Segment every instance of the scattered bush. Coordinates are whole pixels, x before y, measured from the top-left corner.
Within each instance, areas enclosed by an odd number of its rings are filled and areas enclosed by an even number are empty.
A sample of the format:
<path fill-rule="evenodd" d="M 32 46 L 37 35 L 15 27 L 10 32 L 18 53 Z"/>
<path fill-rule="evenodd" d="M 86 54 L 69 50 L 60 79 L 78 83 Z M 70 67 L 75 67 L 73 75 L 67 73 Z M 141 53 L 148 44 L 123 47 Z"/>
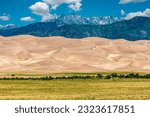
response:
<path fill-rule="evenodd" d="M 116 73 L 112 73 L 111 76 L 114 77 L 118 77 L 118 74 Z"/>
<path fill-rule="evenodd" d="M 97 74 L 97 78 L 100 79 L 104 78 L 103 77 L 103 75 L 101 74 Z"/>
<path fill-rule="evenodd" d="M 111 79 L 113 77 L 110 75 L 108 75 L 104 78 L 107 79 Z"/>
<path fill-rule="evenodd" d="M 108 74 L 105 76 L 102 74 L 99 73 L 95 76 L 89 76 L 91 75 L 87 76 L 68 76 L 56 77 L 48 76 L 37 78 L 30 78 L 32 77 L 26 78 L 21 78 L 15 77 L 15 76 L 14 74 L 10 75 L 14 77 L 10 78 L 0 78 L 0 80 L 50 80 L 65 79 L 92 79 L 96 78 L 101 79 L 109 79 L 114 78 L 112 79 L 117 78 L 143 78 L 148 79 L 150 78 L 150 74 L 144 74 L 142 75 L 138 73 L 134 73 L 124 74 L 116 73 Z"/>
<path fill-rule="evenodd" d="M 15 76 L 13 73 L 11 76 Z"/>

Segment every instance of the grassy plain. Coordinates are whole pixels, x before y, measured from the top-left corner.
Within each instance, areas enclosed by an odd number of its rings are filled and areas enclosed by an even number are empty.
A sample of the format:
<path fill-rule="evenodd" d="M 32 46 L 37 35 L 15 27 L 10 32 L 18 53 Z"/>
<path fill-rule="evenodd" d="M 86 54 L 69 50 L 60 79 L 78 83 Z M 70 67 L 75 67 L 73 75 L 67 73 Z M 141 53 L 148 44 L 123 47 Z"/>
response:
<path fill-rule="evenodd" d="M 56 100 L 62 100 L 60 99 L 69 100 L 96 100 L 100 99 L 104 100 L 108 99 L 113 100 L 131 100 L 150 99 L 150 79 L 111 79 L 107 80 L 99 79 L 66 79 L 68 80 L 63 79 L 60 79 L 56 80 L 50 80 L 46 81 L 38 80 L 0 80 L 0 99 L 2 99 L 7 100 L 5 99 L 13 100 L 17 99 L 22 100 L 49 100 L 47 99 Z"/>

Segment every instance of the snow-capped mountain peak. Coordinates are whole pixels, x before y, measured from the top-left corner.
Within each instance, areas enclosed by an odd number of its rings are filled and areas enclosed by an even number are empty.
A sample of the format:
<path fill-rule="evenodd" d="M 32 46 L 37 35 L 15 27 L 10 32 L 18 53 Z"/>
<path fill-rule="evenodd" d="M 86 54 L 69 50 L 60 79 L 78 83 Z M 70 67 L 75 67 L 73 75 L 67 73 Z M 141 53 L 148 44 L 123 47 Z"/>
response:
<path fill-rule="evenodd" d="M 120 21 L 120 19 L 116 17 L 110 17 L 112 16 L 104 17 L 87 17 L 71 14 L 73 15 L 62 15 L 58 16 L 52 20 L 46 22 L 57 22 L 58 25 L 62 26 L 64 24 L 69 24 L 67 25 L 74 24 L 80 24 L 95 25 L 104 25 L 113 23 L 117 21 Z"/>
<path fill-rule="evenodd" d="M 0 28 L 1 30 L 12 29 L 17 27 L 19 27 L 14 24 L 8 24 L 6 25 L 0 25 Z"/>

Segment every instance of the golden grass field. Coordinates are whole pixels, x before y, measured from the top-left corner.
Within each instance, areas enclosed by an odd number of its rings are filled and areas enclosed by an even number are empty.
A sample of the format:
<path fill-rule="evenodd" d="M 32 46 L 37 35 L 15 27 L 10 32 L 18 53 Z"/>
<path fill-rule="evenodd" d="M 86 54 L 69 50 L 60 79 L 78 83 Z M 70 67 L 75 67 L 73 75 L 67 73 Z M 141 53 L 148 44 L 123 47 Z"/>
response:
<path fill-rule="evenodd" d="M 150 79 L 117 79 L 113 80 L 113 79 L 108 80 L 90 79 L 71 79 L 63 80 L 59 79 L 61 80 L 53 80 L 47 81 L 35 80 L 0 80 L 0 99 L 3 100 L 17 100 L 15 99 L 24 100 L 69 100 L 98 100 L 100 99 L 105 100 L 139 100 L 143 100 L 150 99 Z"/>

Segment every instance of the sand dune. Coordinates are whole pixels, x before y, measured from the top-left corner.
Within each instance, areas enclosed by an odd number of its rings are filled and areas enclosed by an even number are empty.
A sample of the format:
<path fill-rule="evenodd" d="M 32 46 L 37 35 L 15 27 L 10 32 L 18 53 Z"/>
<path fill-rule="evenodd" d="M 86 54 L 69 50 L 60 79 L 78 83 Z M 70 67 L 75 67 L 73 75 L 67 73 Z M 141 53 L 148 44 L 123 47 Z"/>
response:
<path fill-rule="evenodd" d="M 133 71 L 150 72 L 150 41 L 142 41 L 130 42 L 122 39 L 118 40 L 111 40 L 100 38 L 88 38 L 80 40 L 78 39 L 66 39 L 62 37 L 44 37 L 42 38 L 23 35 L 25 36 L 4 37 L 0 37 L 0 72 L 19 72 L 23 71 L 28 72 L 88 72 L 111 71 Z"/>

